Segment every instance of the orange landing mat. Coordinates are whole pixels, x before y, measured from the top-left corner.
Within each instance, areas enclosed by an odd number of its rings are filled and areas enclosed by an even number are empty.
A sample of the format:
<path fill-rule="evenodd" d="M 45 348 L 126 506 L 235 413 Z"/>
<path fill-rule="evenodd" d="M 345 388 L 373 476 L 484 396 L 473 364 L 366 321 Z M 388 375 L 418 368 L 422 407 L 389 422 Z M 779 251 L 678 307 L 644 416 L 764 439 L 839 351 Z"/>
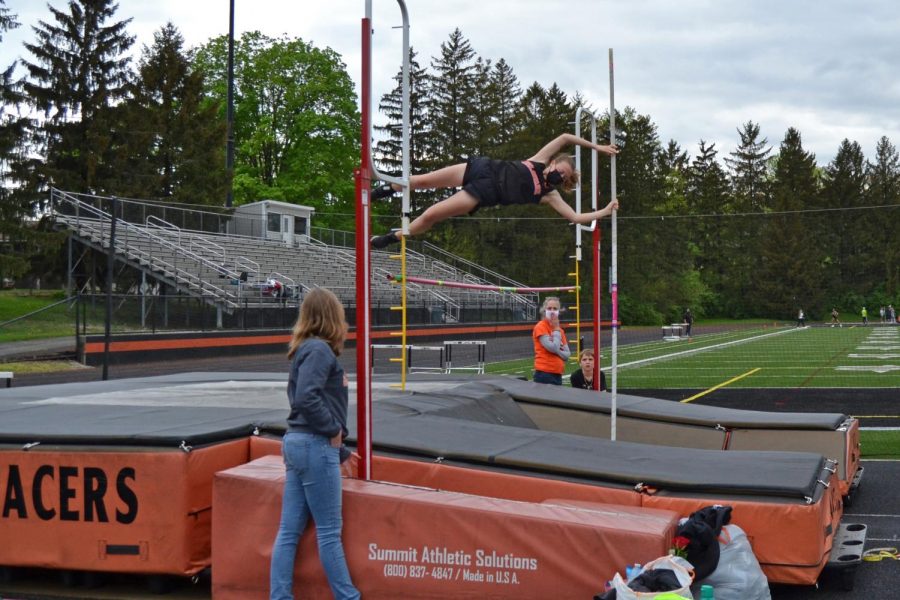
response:
<path fill-rule="evenodd" d="M 673 511 L 593 504 L 590 508 L 514 501 L 393 484 L 344 479 L 344 547 L 353 580 L 365 599 L 468 598 L 522 599 L 589 598 L 603 589 L 605 578 L 629 562 L 645 562 L 666 553 L 678 517 Z M 270 456 L 217 474 L 214 481 L 213 548 L 213 600 L 262 600 L 267 599 L 271 548 L 278 528 L 284 473 L 281 457 Z M 306 599 L 332 598 L 316 550 L 313 527 L 308 528 L 301 541 L 295 573 L 295 595 Z"/>
<path fill-rule="evenodd" d="M 7 566 L 155 574 L 191 575 L 210 565 L 210 538 L 212 479 L 215 472 L 246 462 L 249 442 L 244 438 L 190 450 L 137 447 L 72 447 L 39 445 L 29 450 L 0 447 L 0 490 L 5 490 L 0 521 L 0 565 Z"/>

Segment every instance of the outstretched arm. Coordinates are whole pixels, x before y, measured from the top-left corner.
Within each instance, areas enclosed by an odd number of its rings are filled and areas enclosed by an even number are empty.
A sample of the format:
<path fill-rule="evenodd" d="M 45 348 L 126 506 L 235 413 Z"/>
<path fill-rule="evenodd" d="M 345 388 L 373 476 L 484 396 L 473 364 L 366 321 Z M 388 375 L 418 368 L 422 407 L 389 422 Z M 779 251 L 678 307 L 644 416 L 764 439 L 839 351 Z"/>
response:
<path fill-rule="evenodd" d="M 560 135 L 546 145 L 532 157 L 529 160 L 546 164 L 558 153 L 564 148 L 570 145 L 577 145 L 591 149 L 595 149 L 599 152 L 609 155 L 617 154 L 618 151 L 614 145 L 599 145 L 569 133 L 565 133 Z"/>
<path fill-rule="evenodd" d="M 619 203 L 617 199 L 613 199 L 606 207 L 595 211 L 584 213 L 576 213 L 574 209 L 564 200 L 558 192 L 553 191 L 542 197 L 541 203 L 549 205 L 551 207 L 562 216 L 572 223 L 583 224 L 608 216 L 615 210 L 619 209 Z"/>

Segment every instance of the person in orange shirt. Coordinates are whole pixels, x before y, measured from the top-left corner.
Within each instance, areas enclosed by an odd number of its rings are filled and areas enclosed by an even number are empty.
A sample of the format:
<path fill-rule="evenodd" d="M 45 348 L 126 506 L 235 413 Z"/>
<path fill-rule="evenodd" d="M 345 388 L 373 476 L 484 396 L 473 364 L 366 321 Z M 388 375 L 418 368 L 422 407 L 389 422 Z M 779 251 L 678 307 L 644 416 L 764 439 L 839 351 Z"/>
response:
<path fill-rule="evenodd" d="M 534 382 L 539 383 L 561 385 L 566 362 L 571 354 L 565 334 L 559 322 L 560 300 L 556 297 L 546 297 L 542 306 L 542 318 L 535 326 L 532 334 L 534 345 L 535 358 L 534 363 Z"/>

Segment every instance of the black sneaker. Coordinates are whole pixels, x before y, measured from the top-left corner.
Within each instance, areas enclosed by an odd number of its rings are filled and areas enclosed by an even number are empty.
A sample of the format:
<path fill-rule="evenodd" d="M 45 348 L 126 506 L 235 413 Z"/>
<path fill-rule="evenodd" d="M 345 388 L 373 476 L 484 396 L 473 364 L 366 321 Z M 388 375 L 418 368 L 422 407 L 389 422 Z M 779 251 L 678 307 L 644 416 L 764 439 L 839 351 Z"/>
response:
<path fill-rule="evenodd" d="M 371 244 L 374 249 L 380 250 L 385 248 L 400 241 L 392 231 L 390 233 L 378 236 L 373 236 L 371 239 Z"/>
<path fill-rule="evenodd" d="M 396 192 L 390 184 L 384 184 L 377 187 L 372 190 L 372 200 L 379 200 L 387 198 L 392 197 Z"/>

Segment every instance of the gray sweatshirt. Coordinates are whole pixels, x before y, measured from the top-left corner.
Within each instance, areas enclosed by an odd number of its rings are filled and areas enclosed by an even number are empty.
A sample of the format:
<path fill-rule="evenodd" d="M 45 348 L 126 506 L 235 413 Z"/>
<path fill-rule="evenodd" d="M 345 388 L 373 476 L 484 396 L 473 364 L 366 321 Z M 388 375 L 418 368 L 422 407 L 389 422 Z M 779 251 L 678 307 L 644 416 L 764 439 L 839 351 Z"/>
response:
<path fill-rule="evenodd" d="M 336 356 L 328 344 L 320 338 L 309 338 L 300 345 L 293 358 L 288 385 L 288 396 L 290 404 L 290 412 L 287 422 L 289 431 L 313 432 L 331 438 L 339 432 L 347 433 L 348 390 L 344 383 L 344 370 L 338 363 Z"/>

